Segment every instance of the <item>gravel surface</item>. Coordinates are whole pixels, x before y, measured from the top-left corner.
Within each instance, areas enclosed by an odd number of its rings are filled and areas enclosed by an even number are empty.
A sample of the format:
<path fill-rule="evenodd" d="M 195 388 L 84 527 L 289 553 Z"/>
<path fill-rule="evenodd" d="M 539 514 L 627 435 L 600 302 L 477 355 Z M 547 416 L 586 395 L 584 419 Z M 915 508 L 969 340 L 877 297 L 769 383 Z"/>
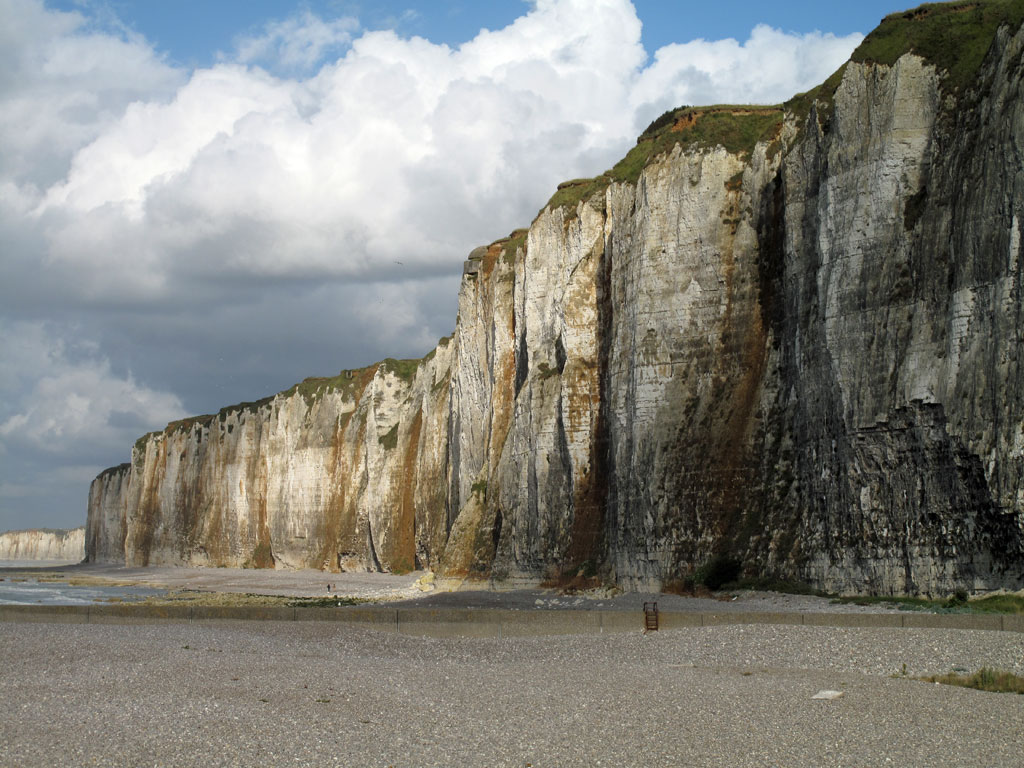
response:
<path fill-rule="evenodd" d="M 663 765 L 742 766 L 1023 766 L 1024 697 L 939 686 L 890 676 L 931 674 L 990 665 L 1024 674 L 1024 635 L 1006 632 L 768 626 L 723 626 L 638 634 L 508 639 L 436 639 L 384 634 L 332 623 L 226 622 L 221 623 L 141 625 L 0 624 L 0 703 L 0 766 L 100 765 L 105 766 L 620 766 Z M 843 691 L 837 700 L 812 700 L 819 690 Z"/>

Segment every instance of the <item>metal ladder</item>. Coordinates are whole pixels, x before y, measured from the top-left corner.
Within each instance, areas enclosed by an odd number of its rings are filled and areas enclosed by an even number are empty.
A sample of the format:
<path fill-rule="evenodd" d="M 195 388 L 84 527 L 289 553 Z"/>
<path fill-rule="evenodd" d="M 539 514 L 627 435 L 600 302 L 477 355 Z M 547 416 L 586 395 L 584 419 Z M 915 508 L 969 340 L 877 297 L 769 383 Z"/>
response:
<path fill-rule="evenodd" d="M 658 611 L 657 602 L 644 602 L 643 608 L 644 612 L 644 616 L 645 632 L 658 631 L 659 625 Z"/>

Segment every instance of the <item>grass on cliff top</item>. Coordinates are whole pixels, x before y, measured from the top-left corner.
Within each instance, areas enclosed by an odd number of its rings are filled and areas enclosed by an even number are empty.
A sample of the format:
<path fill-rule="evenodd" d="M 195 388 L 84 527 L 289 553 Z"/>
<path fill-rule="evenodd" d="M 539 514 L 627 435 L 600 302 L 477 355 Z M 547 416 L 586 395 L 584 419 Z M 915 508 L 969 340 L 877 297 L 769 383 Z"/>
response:
<path fill-rule="evenodd" d="M 381 362 L 359 369 L 344 370 L 334 377 L 310 377 L 280 393 L 281 397 L 290 397 L 296 394 L 302 395 L 308 404 L 320 400 L 326 393 L 340 392 L 347 399 L 354 399 L 355 393 L 365 384 L 368 377 L 372 377 L 381 367 L 407 382 L 411 382 L 422 360 L 399 360 L 388 358 Z M 271 397 L 253 404 L 243 404 L 222 409 L 221 413 L 242 409 L 248 406 L 268 403 L 275 398 Z"/>
<path fill-rule="evenodd" d="M 135 441 L 134 450 L 141 453 L 150 439 L 163 434 L 172 434 L 179 431 L 187 432 L 195 426 L 210 427 L 217 418 L 223 423 L 229 414 L 242 411 L 255 413 L 265 406 L 269 406 L 277 396 L 288 398 L 299 393 L 309 406 L 318 401 L 327 393 L 340 392 L 348 399 L 352 398 L 368 376 L 372 376 L 381 367 L 407 383 L 411 383 L 420 364 L 434 355 L 433 349 L 424 359 L 390 359 L 359 369 L 344 370 L 334 377 L 310 377 L 275 395 L 251 402 L 245 402 L 223 408 L 216 414 L 204 414 L 170 422 L 164 429 L 144 434 Z M 439 346 L 446 346 L 450 341 L 450 336 L 439 340 Z M 120 468 L 111 468 L 106 471 L 113 471 Z"/>
<path fill-rule="evenodd" d="M 423 359 L 423 362 L 430 362 L 436 355 L 437 349 L 442 347 L 446 348 L 451 342 L 454 337 L 454 333 L 452 335 L 441 337 L 433 349 L 431 349 Z"/>
<path fill-rule="evenodd" d="M 639 137 L 635 146 L 611 169 L 595 178 L 570 180 L 559 185 L 555 193 L 542 209 L 567 207 L 571 217 L 580 201 L 588 199 L 601 192 L 614 182 L 636 183 L 645 167 L 657 157 L 669 151 L 678 144 L 686 148 L 709 149 L 720 146 L 734 154 L 748 157 L 759 141 L 771 141 L 780 131 L 784 114 L 783 108 L 778 106 L 717 105 L 705 107 L 683 107 L 667 111 L 651 123 Z"/>
<path fill-rule="evenodd" d="M 376 371 L 377 365 L 364 368 L 347 370 L 342 370 L 338 375 L 330 377 L 310 377 L 280 393 L 281 397 L 290 397 L 296 394 L 302 395 L 306 402 L 310 404 L 321 399 L 326 393 L 339 392 L 347 399 L 352 399 L 366 377 Z M 229 411 L 241 406 L 233 406 Z"/>
<path fill-rule="evenodd" d="M 851 56 L 852 61 L 892 65 L 904 53 L 913 52 L 948 73 L 943 83 L 946 88 L 961 90 L 973 81 L 999 27 L 1007 23 L 1015 33 L 1024 21 L 1024 0 L 980 0 L 972 2 L 927 3 L 914 9 L 886 16 L 877 28 L 869 34 Z"/>
<path fill-rule="evenodd" d="M 784 107 L 796 117 L 799 125 L 803 125 L 813 104 L 818 104 L 820 110 L 831 113 L 834 102 L 834 96 L 848 65 L 844 64 L 821 84 L 810 91 L 798 94 L 785 102 Z"/>
<path fill-rule="evenodd" d="M 514 262 L 517 250 L 525 247 L 529 230 L 526 228 L 521 228 L 512 232 L 509 237 L 495 242 L 502 244 L 501 259 L 511 266 Z"/>
<path fill-rule="evenodd" d="M 818 103 L 819 109 L 830 110 L 837 89 L 845 70 L 845 64 L 823 83 L 810 91 L 794 96 L 781 107 L 767 107 L 724 105 L 705 107 L 683 107 L 665 112 L 642 133 L 633 149 L 610 170 L 594 178 L 570 180 L 562 183 L 544 207 L 575 209 L 579 202 L 602 192 L 613 182 L 636 182 L 643 168 L 655 158 L 680 144 L 686 147 L 709 148 L 720 146 L 735 154 L 749 154 L 758 141 L 771 140 L 779 131 L 785 109 L 800 119 L 806 118 L 813 104 Z M 979 0 L 975 2 L 928 3 L 909 11 L 890 14 L 862 42 L 851 57 L 852 61 L 891 65 L 906 52 L 916 53 L 946 73 L 944 87 L 959 90 L 973 81 L 999 27 L 1007 23 L 1015 32 L 1024 22 L 1024 0 Z"/>
<path fill-rule="evenodd" d="M 407 383 L 411 383 L 423 359 L 405 359 L 399 360 L 391 358 L 387 358 L 381 364 L 384 368 L 384 370 L 393 374 Z"/>

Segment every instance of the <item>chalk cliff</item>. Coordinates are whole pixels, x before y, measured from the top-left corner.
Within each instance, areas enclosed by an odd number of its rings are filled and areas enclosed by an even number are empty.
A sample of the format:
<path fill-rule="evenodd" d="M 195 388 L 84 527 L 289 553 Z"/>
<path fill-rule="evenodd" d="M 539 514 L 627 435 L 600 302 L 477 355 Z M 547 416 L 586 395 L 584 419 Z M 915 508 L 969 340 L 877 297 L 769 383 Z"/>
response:
<path fill-rule="evenodd" d="M 55 561 L 81 562 L 85 556 L 85 527 L 80 527 L 70 530 L 40 529 L 0 532 L 0 560 Z"/>
<path fill-rule="evenodd" d="M 735 558 L 747 575 L 798 579 L 828 590 L 892 594 L 1024 587 L 1024 396 L 1021 241 L 1024 224 L 1024 1 L 928 6 L 887 18 L 829 82 L 778 107 L 683 108 L 656 120 L 625 159 L 599 178 L 565 183 L 528 228 L 471 253 L 465 264 L 455 331 L 422 361 L 392 361 L 303 383 L 271 398 L 176 423 L 137 441 L 129 463 L 102 473 L 90 489 L 86 546 L 89 559 L 140 565 L 161 563 L 375 570 L 427 569 L 482 578 L 600 579 L 634 587 L 669 587 L 714 558 Z"/>

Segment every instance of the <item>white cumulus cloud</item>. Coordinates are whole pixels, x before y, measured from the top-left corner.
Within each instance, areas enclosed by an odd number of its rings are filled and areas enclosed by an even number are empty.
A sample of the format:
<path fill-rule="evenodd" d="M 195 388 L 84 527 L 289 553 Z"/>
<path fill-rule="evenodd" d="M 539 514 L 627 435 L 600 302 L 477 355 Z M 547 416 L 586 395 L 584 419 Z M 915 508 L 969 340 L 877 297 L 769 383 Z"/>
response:
<path fill-rule="evenodd" d="M 709 41 L 701 39 L 685 43 L 667 45 L 656 52 L 653 63 L 640 74 L 632 94 L 633 104 L 656 103 L 667 108 L 684 104 L 694 105 L 736 103 L 776 104 L 820 83 L 841 66 L 862 38 L 859 34 L 840 37 L 816 32 L 800 35 L 789 34 L 759 23 L 753 30 L 748 40 L 742 43 L 732 39 Z"/>
<path fill-rule="evenodd" d="M 128 105 L 138 101 L 157 102 L 169 97 L 185 78 L 183 73 L 166 65 L 144 40 L 109 34 L 92 28 L 82 14 L 48 11 L 39 0 L 0 0 L 0 178 L 31 187 L 43 187 L 62 180 L 73 154 L 117 124 Z"/>
<path fill-rule="evenodd" d="M 46 453 L 60 455 L 74 454 L 84 441 L 105 450 L 122 448 L 140 434 L 184 415 L 183 405 L 176 395 L 139 385 L 131 374 L 117 375 L 94 344 L 71 345 L 41 323 L 0 324 L 0 358 L 5 362 L 5 371 L 0 377 L 0 388 L 7 393 L 18 393 L 13 400 L 5 400 L 0 412 L 0 441 L 8 452 L 13 447 L 27 447 Z"/>
<path fill-rule="evenodd" d="M 353 33 L 359 28 L 358 19 L 347 17 L 326 21 L 306 10 L 297 15 L 281 21 L 273 21 L 266 24 L 260 34 L 241 37 L 237 42 L 235 57 L 238 61 L 246 63 L 267 64 L 288 69 L 305 70 L 317 64 L 330 51 L 342 48 L 351 42 Z"/>
<path fill-rule="evenodd" d="M 356 18 L 322 19 L 305 10 L 266 25 L 209 68 L 187 70 L 171 66 L 143 38 L 87 14 L 50 11 L 41 0 L 0 0 L 0 327 L 13 338 L 0 346 L 0 448 L 18 446 L 21 464 L 0 466 L 0 486 L 24 488 L 24 477 L 44 477 L 42 458 L 60 450 L 67 467 L 124 461 L 134 436 L 171 418 L 272 393 L 307 375 L 322 375 L 389 356 L 419 356 L 453 327 L 461 261 L 470 249 L 527 224 L 562 179 L 600 173 L 622 157 L 648 122 L 667 108 L 685 103 L 776 102 L 819 83 L 838 67 L 862 38 L 790 34 L 758 25 L 746 41 L 697 41 L 664 47 L 648 58 L 635 9 L 628 0 L 535 0 L 515 22 L 454 47 L 384 31 L 363 32 Z"/>

